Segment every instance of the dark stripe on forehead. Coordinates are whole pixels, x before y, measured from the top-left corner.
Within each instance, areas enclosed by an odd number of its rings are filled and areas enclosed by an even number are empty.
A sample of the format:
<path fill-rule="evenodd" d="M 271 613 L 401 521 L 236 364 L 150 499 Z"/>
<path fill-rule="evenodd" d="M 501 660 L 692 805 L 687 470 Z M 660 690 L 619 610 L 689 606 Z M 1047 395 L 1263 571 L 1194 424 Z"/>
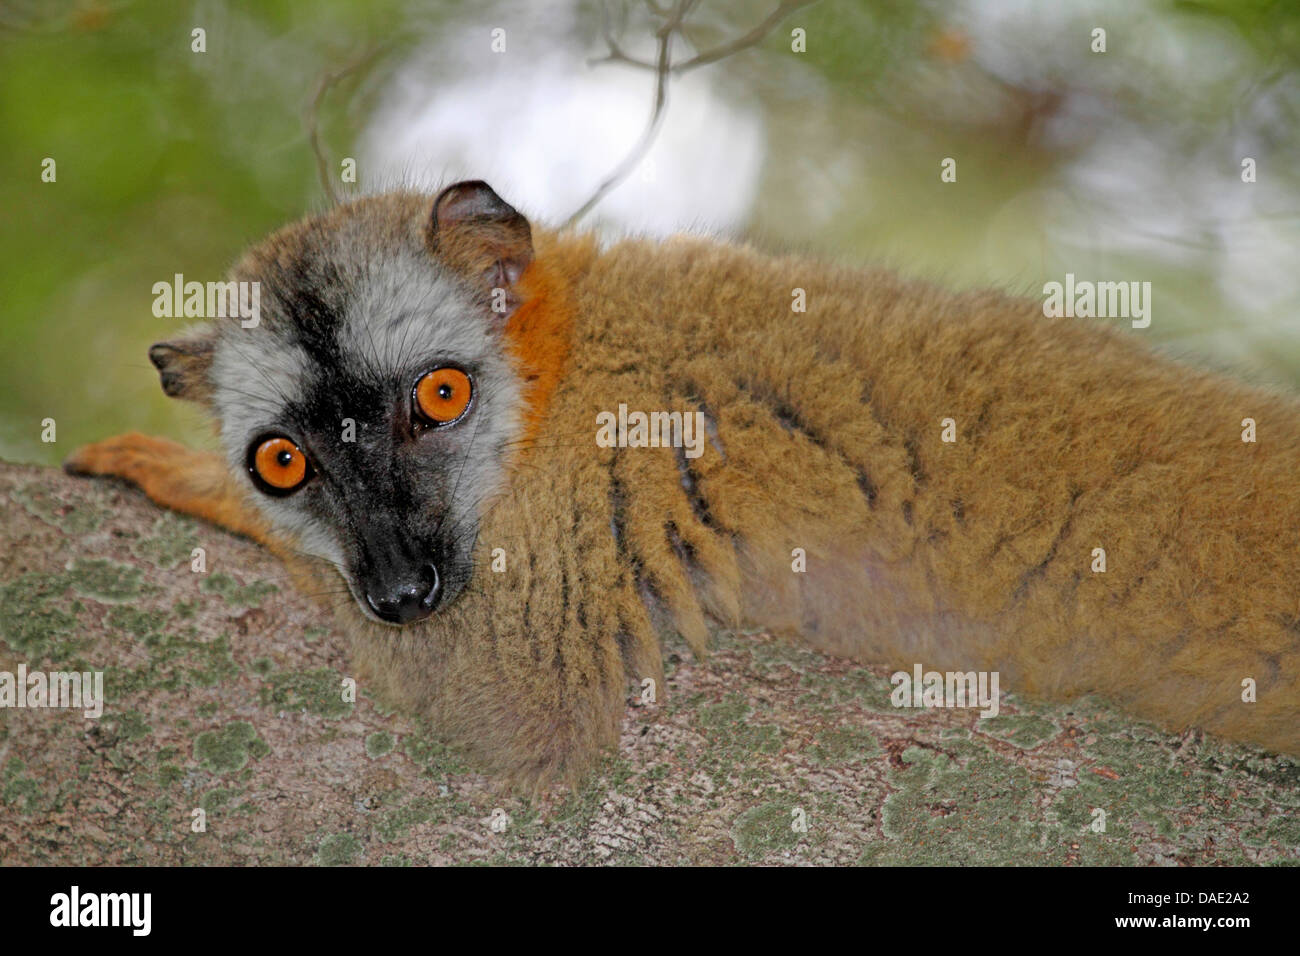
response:
<path fill-rule="evenodd" d="M 279 267 L 272 282 L 272 296 L 287 322 L 285 328 L 279 330 L 288 340 L 301 347 L 318 367 L 337 367 L 341 359 L 338 337 L 344 321 L 349 291 L 336 263 L 315 249 L 308 248 Z"/>

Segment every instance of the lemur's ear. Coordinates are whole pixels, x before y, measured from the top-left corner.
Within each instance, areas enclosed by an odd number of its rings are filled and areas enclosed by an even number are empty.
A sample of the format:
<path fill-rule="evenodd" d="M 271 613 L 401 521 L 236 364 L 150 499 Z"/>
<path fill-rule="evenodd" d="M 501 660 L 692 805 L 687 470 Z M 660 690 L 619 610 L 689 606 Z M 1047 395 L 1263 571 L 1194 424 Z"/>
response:
<path fill-rule="evenodd" d="M 210 398 L 211 390 L 208 374 L 212 362 L 215 340 L 213 331 L 205 328 L 179 339 L 153 344 L 149 350 L 149 357 L 154 366 L 159 370 L 162 389 L 168 396 L 203 402 Z"/>
<path fill-rule="evenodd" d="M 429 247 L 445 263 L 466 277 L 480 293 L 481 301 L 495 312 L 508 314 L 519 304 L 513 288 L 533 257 L 530 225 L 525 217 L 504 201 L 484 181 L 466 181 L 449 186 L 441 192 L 434 202 L 428 228 Z"/>

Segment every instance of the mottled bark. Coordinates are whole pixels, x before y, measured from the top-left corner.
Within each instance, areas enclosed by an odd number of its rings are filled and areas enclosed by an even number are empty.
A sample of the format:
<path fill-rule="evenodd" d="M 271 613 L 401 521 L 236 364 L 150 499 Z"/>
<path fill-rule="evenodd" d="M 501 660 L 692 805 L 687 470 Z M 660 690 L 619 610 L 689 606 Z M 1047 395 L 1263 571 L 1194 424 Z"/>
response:
<path fill-rule="evenodd" d="M 1300 860 L 1300 770 L 1294 760 L 1150 730 L 1093 701 L 1046 709 L 1007 698 L 1000 717 L 981 721 L 972 710 L 896 710 L 889 706 L 887 671 L 831 659 L 765 636 L 716 635 L 717 653 L 704 665 L 675 653 L 657 704 L 628 706 L 620 749 L 583 788 L 532 805 L 496 790 L 426 728 L 377 707 L 361 685 L 354 704 L 343 699 L 349 657 L 326 612 L 294 592 L 276 561 L 251 543 L 155 508 L 137 492 L 119 484 L 72 479 L 53 469 L 0 465 L 0 672 L 103 671 L 106 700 L 98 720 L 71 709 L 0 708 L 0 859 L 5 863 L 445 863 L 470 861 L 696 863 L 1244 863 Z M 204 810 L 207 832 L 193 832 L 194 810 Z M 206 571 L 191 568 L 195 548 L 203 548 Z M 510 819 L 500 833 L 491 824 L 497 808 Z M 1089 828 L 1104 809 L 1105 833 Z"/>

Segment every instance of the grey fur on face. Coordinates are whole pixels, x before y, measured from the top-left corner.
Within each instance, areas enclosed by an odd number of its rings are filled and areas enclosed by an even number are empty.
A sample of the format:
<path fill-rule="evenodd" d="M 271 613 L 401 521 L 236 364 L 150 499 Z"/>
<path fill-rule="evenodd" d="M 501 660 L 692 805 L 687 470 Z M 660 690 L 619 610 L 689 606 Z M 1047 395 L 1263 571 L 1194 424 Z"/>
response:
<path fill-rule="evenodd" d="M 337 567 L 365 615 L 376 618 L 373 591 L 417 577 L 421 569 L 435 568 L 445 605 L 464 589 L 472 574 L 472 551 L 483 507 L 503 483 L 505 456 L 520 427 L 523 384 L 506 355 L 499 317 L 487 312 L 423 244 L 418 221 L 405 230 L 390 231 L 377 246 L 374 231 L 344 217 L 329 225 L 311 224 L 291 236 L 273 238 L 274 248 L 255 250 L 234 270 L 237 279 L 261 283 L 261 322 L 251 329 L 231 321 L 220 326 L 209 375 L 225 453 L 237 481 L 252 482 L 248 467 L 250 448 L 264 436 L 286 436 L 305 452 L 316 474 L 299 489 L 280 498 L 255 490 L 252 497 L 270 523 L 293 536 L 299 549 Z M 458 422 L 440 427 L 424 427 L 412 416 L 412 390 L 422 374 L 450 364 L 468 374 L 474 386 L 470 406 Z"/>

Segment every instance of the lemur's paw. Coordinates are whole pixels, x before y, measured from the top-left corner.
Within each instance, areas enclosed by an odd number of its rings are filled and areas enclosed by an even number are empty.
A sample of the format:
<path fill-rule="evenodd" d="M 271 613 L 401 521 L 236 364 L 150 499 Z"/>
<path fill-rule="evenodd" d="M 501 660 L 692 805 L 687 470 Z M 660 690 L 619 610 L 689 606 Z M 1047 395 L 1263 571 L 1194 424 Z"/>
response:
<path fill-rule="evenodd" d="M 148 476 L 157 475 L 161 470 L 194 453 L 178 443 L 165 439 L 132 432 L 83 446 L 72 453 L 63 463 L 64 471 L 73 475 L 118 477 L 142 486 Z"/>

